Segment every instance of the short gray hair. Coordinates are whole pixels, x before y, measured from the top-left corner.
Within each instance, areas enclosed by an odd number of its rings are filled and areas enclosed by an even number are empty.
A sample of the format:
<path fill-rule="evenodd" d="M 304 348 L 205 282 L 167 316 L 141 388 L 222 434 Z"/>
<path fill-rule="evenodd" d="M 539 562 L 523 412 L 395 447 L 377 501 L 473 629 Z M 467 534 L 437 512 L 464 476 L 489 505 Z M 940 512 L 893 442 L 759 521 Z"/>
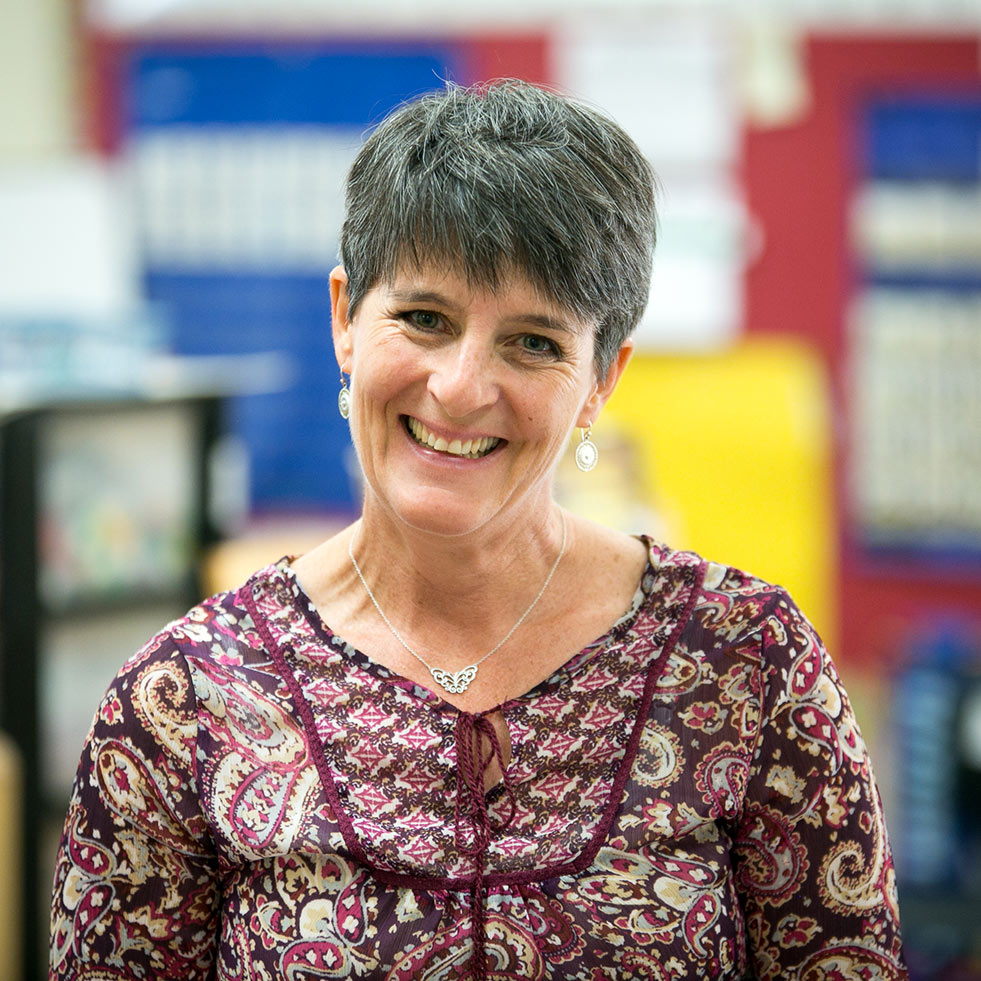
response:
<path fill-rule="evenodd" d="M 382 282 L 392 282 L 401 270 L 433 263 L 454 268 L 474 287 L 497 289 L 508 274 L 521 274 L 543 295 L 581 317 L 596 322 L 595 365 L 601 378 L 638 322 L 647 303 L 656 233 L 655 178 L 649 163 L 620 125 L 593 108 L 525 81 L 503 80 L 466 88 L 454 84 L 399 107 L 368 138 L 353 163 L 347 183 L 346 212 L 340 239 L 340 257 L 348 276 L 349 308 L 353 314 L 366 292 Z"/>

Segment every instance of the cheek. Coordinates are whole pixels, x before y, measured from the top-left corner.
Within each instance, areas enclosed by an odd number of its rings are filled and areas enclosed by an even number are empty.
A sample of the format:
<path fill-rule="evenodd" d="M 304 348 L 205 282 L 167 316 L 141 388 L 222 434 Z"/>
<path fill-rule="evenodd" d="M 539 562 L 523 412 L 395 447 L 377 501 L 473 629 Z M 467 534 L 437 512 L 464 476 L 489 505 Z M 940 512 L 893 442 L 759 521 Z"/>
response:
<path fill-rule="evenodd" d="M 397 394 L 419 376 L 420 368 L 418 361 L 411 351 L 406 351 L 403 344 L 400 348 L 389 341 L 382 341 L 377 344 L 362 350 L 360 358 L 355 359 L 352 372 L 352 379 L 358 382 L 366 399 L 373 401 L 384 400 Z"/>
<path fill-rule="evenodd" d="M 547 429 L 554 439 L 564 441 L 576 422 L 583 407 L 586 403 L 591 390 L 591 380 L 589 384 L 577 375 L 571 373 L 558 377 L 528 405 L 524 415 L 529 425 L 543 433 Z"/>
<path fill-rule="evenodd" d="M 525 432 L 527 436 L 527 448 L 537 455 L 547 458 L 557 457 L 562 453 L 573 431 L 578 415 L 579 402 L 564 401 L 551 407 L 554 411 L 543 410 L 526 412 L 522 417 L 525 421 Z"/>
<path fill-rule="evenodd" d="M 351 352 L 354 370 L 377 370 L 379 364 L 383 365 L 405 359 L 406 354 L 404 340 L 399 325 L 393 322 L 384 320 L 370 323 L 355 323 L 352 328 Z"/>

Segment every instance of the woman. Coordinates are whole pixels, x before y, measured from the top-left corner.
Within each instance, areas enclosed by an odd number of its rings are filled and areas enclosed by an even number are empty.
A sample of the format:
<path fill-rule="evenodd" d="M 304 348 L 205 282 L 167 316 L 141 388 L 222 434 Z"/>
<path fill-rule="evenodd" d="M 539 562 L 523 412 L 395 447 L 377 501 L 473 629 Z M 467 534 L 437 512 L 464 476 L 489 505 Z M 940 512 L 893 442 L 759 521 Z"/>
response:
<path fill-rule="evenodd" d="M 240 589 L 208 600 L 162 632 L 124 667 L 102 704 L 84 752 L 63 838 L 52 908 L 52 978 L 547 978 L 554 979 L 903 977 L 893 873 L 877 792 L 851 710 L 817 636 L 785 593 L 741 572 L 587 523 L 552 502 L 552 475 L 572 429 L 581 428 L 578 461 L 588 470 L 597 460 L 588 432 L 630 359 L 632 332 L 646 303 L 655 233 L 653 173 L 628 136 L 595 111 L 527 84 L 509 82 L 467 90 L 452 87 L 403 107 L 370 137 L 351 170 L 339 266 L 329 279 L 343 414 L 348 417 L 367 486 L 361 519 L 308 554 L 264 568 Z"/>

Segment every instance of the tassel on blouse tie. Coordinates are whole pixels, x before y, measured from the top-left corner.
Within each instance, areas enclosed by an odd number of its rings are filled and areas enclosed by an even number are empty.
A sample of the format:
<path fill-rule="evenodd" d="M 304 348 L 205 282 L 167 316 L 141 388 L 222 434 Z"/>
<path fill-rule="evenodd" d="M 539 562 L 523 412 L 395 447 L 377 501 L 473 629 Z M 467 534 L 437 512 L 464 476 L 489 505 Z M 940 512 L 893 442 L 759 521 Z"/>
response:
<path fill-rule="evenodd" d="M 472 975 L 475 981 L 487 981 L 487 972 L 484 871 L 486 851 L 492 833 L 506 828 L 514 817 L 516 802 L 505 766 L 502 749 L 493 724 L 486 713 L 472 714 L 460 711 L 455 730 L 458 761 L 455 809 L 455 841 L 460 852 L 474 859 L 474 880 L 471 890 L 471 915 L 474 950 Z M 506 818 L 498 824 L 491 823 L 483 784 L 486 771 L 495 758 L 503 776 L 503 783 L 509 806 Z M 465 832 L 464 821 L 470 825 L 469 837 Z M 486 753 L 483 748 L 485 738 L 489 747 Z"/>

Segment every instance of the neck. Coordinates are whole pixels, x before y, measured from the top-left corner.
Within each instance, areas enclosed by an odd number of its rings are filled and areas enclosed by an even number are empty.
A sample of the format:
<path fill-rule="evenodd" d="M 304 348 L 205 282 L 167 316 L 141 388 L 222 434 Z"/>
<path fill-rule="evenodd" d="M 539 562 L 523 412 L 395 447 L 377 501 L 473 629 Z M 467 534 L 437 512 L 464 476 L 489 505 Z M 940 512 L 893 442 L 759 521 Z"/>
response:
<path fill-rule="evenodd" d="M 501 523 L 458 536 L 433 535 L 407 526 L 395 517 L 366 503 L 363 519 L 354 526 L 351 548 L 369 587 L 388 618 L 410 639 L 414 637 L 450 636 L 457 632 L 467 637 L 475 655 L 502 638 L 538 593 L 557 559 L 563 542 L 564 519 L 556 505 L 542 509 L 539 520 L 516 522 L 505 528 Z M 373 608 L 365 592 L 365 609 Z"/>

